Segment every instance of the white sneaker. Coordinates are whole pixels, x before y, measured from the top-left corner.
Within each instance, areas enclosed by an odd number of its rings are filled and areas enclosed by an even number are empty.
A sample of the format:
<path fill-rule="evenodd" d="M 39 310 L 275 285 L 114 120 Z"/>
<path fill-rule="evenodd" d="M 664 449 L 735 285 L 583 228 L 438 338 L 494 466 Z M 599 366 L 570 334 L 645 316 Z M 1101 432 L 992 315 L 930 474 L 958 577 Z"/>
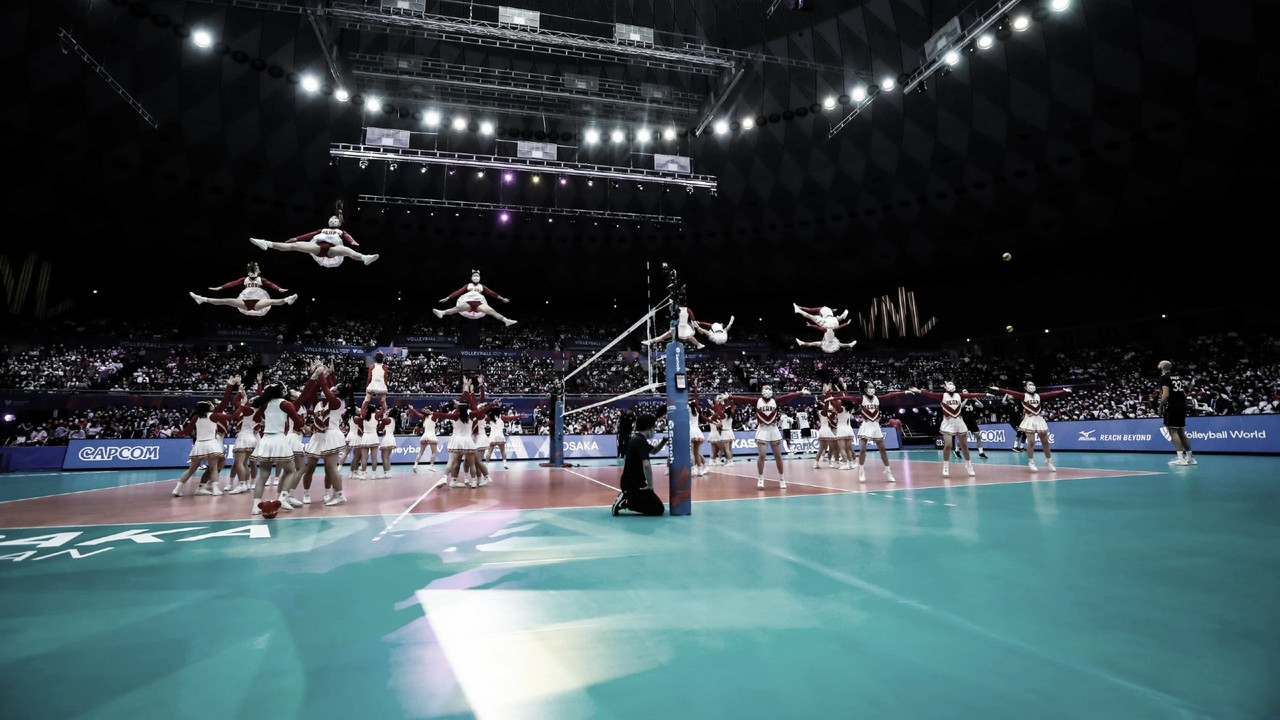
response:
<path fill-rule="evenodd" d="M 1187 460 L 1183 458 L 1176 458 L 1173 460 L 1169 461 L 1168 465 L 1181 466 L 1185 466 L 1189 464 Z"/>
<path fill-rule="evenodd" d="M 280 502 L 279 512 L 292 512 L 294 508 L 292 502 L 294 499 L 285 495 L 276 497 Z"/>
<path fill-rule="evenodd" d="M 1046 465 L 1048 471 L 1052 472 L 1056 472 L 1056 468 L 1055 465 L 1051 462 L 1047 462 Z"/>
<path fill-rule="evenodd" d="M 216 481 L 211 484 L 211 494 L 214 496 L 219 496 L 223 495 L 223 490 Z"/>
<path fill-rule="evenodd" d="M 1038 469 L 1035 462 L 1033 461 L 1029 461 L 1028 466 L 1031 472 L 1038 472 Z"/>
<path fill-rule="evenodd" d="M 236 485 L 236 487 L 228 491 L 228 494 L 234 495 L 243 493 L 249 491 L 249 486 L 243 482 Z"/>
<path fill-rule="evenodd" d="M 966 463 L 965 468 L 968 476 L 973 477 L 976 475 L 975 471 L 971 463 Z"/>
<path fill-rule="evenodd" d="M 511 319 L 505 319 L 503 322 L 506 327 L 509 327 L 517 323 L 518 321 Z"/>
<path fill-rule="evenodd" d="M 182 497 L 183 495 L 182 491 L 183 483 L 177 483 L 174 488 L 171 494 L 174 497 Z"/>
<path fill-rule="evenodd" d="M 474 489 L 478 487 L 477 481 L 474 479 L 472 479 L 468 481 L 467 486 L 472 489 Z"/>
<path fill-rule="evenodd" d="M 822 466 L 821 465 L 819 461 L 815 461 L 813 467 L 813 469 L 818 469 Z"/>
<path fill-rule="evenodd" d="M 505 470 L 509 469 L 509 467 L 504 461 L 503 468 Z"/>
<path fill-rule="evenodd" d="M 250 242 L 254 245 L 261 249 L 266 250 L 270 248 L 269 242 L 263 239 L 254 238 L 250 238 Z"/>
<path fill-rule="evenodd" d="M 325 506 L 334 506 L 343 504 L 348 501 L 343 493 L 339 492 L 329 499 L 324 502 Z"/>
<path fill-rule="evenodd" d="M 1191 456 L 1185 456 L 1186 464 L 1191 465 L 1197 465 L 1198 463 L 1195 457 Z"/>
<path fill-rule="evenodd" d="M 301 503 L 307 505 L 311 504 L 311 499 L 309 491 L 304 491 Z"/>
<path fill-rule="evenodd" d="M 890 468 L 886 467 L 884 470 L 885 479 L 889 482 L 896 483 L 896 479 L 892 472 Z"/>
<path fill-rule="evenodd" d="M 261 515 L 261 509 L 255 504 L 253 507 L 251 512 L 251 516 L 254 515 Z"/>
<path fill-rule="evenodd" d="M 197 304 L 203 304 L 207 299 L 192 292 L 189 292 L 190 296 L 194 299 Z"/>
<path fill-rule="evenodd" d="M 432 311 L 434 315 L 438 318 L 443 318 L 444 314 L 442 310 L 438 309 L 434 309 Z"/>
<path fill-rule="evenodd" d="M 942 470 L 942 477 L 949 477 L 949 463 L 943 463 Z"/>
<path fill-rule="evenodd" d="M 844 462 L 839 465 L 839 469 L 842 470 L 848 470 L 850 469 L 850 465 L 848 462 Z"/>
<path fill-rule="evenodd" d="M 758 478 L 757 488 L 760 489 L 764 489 L 765 487 L 765 481 L 763 477 Z"/>
<path fill-rule="evenodd" d="M 474 486 L 483 487 L 492 484 L 491 477 L 485 476 L 479 480 L 479 482 Z"/>
<path fill-rule="evenodd" d="M 363 257 L 362 261 L 366 266 L 374 262 L 379 258 L 379 254 L 368 254 Z"/>
<path fill-rule="evenodd" d="M 454 488 L 461 488 L 467 486 L 464 482 L 458 479 L 454 479 L 449 482 L 449 487 Z"/>
<path fill-rule="evenodd" d="M 207 485 L 200 485 L 197 489 L 194 494 L 198 496 L 212 496 L 213 494 L 212 489 L 211 491 Z"/>
<path fill-rule="evenodd" d="M 412 472 L 416 474 L 418 470 L 418 465 L 419 464 L 415 463 L 412 467 Z"/>
<path fill-rule="evenodd" d="M 331 498 L 331 496 L 330 492 L 326 490 L 323 495 L 322 497 L 322 501 L 323 503 L 327 503 Z"/>
<path fill-rule="evenodd" d="M 862 466 L 858 466 L 858 480 L 861 484 L 866 482 L 865 470 Z"/>
<path fill-rule="evenodd" d="M 787 484 L 785 480 L 785 479 L 780 477 L 779 480 L 779 489 L 787 489 Z"/>

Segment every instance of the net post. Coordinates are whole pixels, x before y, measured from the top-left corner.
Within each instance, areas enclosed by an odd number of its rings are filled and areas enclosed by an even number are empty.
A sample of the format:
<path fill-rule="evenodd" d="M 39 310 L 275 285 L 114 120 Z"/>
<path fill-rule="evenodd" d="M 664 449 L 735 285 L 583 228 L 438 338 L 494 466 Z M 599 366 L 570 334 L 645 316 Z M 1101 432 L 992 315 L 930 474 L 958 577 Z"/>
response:
<path fill-rule="evenodd" d="M 553 414 L 551 445 L 549 449 L 549 457 L 551 467 L 565 468 L 564 461 L 564 388 L 562 382 L 556 381 L 552 386 L 550 396 L 551 410 Z"/>
<path fill-rule="evenodd" d="M 669 487 L 669 511 L 671 516 L 686 516 L 691 514 L 691 462 L 690 419 L 685 344 L 680 341 L 678 329 L 680 307 L 684 300 L 684 293 L 675 271 L 664 265 L 668 272 L 671 294 L 669 306 L 670 314 L 670 341 L 667 346 L 665 367 L 668 427 L 669 431 L 668 457 Z"/>

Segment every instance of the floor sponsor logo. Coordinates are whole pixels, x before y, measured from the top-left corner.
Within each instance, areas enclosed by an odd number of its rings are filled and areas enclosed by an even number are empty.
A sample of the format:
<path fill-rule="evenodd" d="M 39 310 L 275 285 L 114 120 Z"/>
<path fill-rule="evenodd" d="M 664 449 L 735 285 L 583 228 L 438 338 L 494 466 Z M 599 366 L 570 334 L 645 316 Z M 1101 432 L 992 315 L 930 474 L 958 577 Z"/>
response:
<path fill-rule="evenodd" d="M 112 532 L 96 537 L 87 531 L 73 531 L 48 533 L 23 537 L 0 535 L 0 562 L 38 561 L 54 558 L 84 559 L 114 549 L 118 543 L 148 544 L 170 542 L 194 542 L 217 538 L 236 537 L 254 539 L 271 538 L 269 526 L 259 523 L 212 532 L 175 537 L 180 534 L 206 530 L 208 526 L 195 526 L 157 530 L 138 528 Z M 10 552 L 8 548 L 25 548 Z M 114 545 L 104 548 L 109 542 Z"/>

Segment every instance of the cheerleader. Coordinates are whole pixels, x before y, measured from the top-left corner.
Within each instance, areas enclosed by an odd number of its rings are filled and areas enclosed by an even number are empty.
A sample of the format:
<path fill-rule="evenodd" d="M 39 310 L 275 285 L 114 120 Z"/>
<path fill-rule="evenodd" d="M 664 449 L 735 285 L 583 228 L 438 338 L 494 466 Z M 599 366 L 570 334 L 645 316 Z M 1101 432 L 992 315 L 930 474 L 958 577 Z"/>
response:
<path fill-rule="evenodd" d="M 397 443 L 395 434 L 396 428 L 396 420 L 393 413 L 384 405 L 376 415 L 377 421 L 377 428 L 380 438 L 377 448 L 381 461 L 383 472 L 375 477 L 378 479 L 386 479 L 391 477 L 391 457 L 397 447 Z M 378 462 L 378 458 L 374 458 L 374 468 L 376 469 Z"/>
<path fill-rule="evenodd" d="M 793 309 L 795 313 L 799 314 L 813 324 L 818 326 L 822 329 L 837 329 L 841 321 L 846 319 L 848 315 L 847 309 L 837 316 L 830 307 L 824 306 L 814 308 L 808 307 L 803 307 L 793 303 Z"/>
<path fill-rule="evenodd" d="M 350 389 L 346 384 L 336 384 L 336 377 L 331 368 L 317 368 L 313 373 L 313 378 L 303 393 L 304 401 L 310 401 L 320 393 L 313 407 L 313 432 L 311 442 L 307 444 L 304 471 L 304 503 L 308 502 L 311 477 L 320 461 L 324 461 L 325 491 L 323 501 L 326 506 L 343 505 L 347 500 L 344 493 L 341 469 L 341 456 L 346 448 L 346 440 L 340 424 L 345 408 L 345 403 L 341 398 L 349 393 Z"/>
<path fill-rule="evenodd" d="M 880 401 L 890 399 L 906 394 L 902 392 L 893 392 L 877 397 L 875 385 L 869 381 L 864 384 L 863 394 L 860 398 L 840 397 L 840 400 L 857 400 L 860 419 L 861 421 L 857 433 L 859 442 L 858 473 L 859 483 L 865 483 L 865 460 L 868 441 L 875 440 L 883 464 L 885 479 L 889 482 L 896 482 L 890 466 L 884 439 L 884 434 L 880 424 Z"/>
<path fill-rule="evenodd" d="M 836 397 L 833 384 L 828 382 L 823 384 L 823 394 L 818 400 L 819 429 L 818 434 L 818 448 L 814 463 L 814 469 L 820 469 L 822 458 L 826 455 L 829 467 L 835 467 L 839 448 L 836 435 L 840 402 Z M 843 385 L 839 390 L 844 391 Z"/>
<path fill-rule="evenodd" d="M 962 454 L 965 470 L 970 477 L 976 474 L 972 464 L 967 440 L 968 428 L 962 416 L 963 405 L 968 399 L 985 397 L 984 393 L 975 393 L 957 392 L 955 384 L 947 380 L 942 393 L 914 388 L 910 388 L 906 391 L 911 394 L 919 394 L 929 399 L 939 401 L 943 416 L 940 429 L 943 437 L 942 452 L 942 477 L 949 477 L 949 461 L 953 443 L 959 443 L 956 451 Z"/>
<path fill-rule="evenodd" d="M 420 449 L 413 465 L 413 472 L 416 473 L 419 464 L 424 455 L 429 455 L 429 466 L 434 467 L 435 457 L 438 451 L 437 423 L 430 415 L 419 411 L 413 406 L 409 406 L 409 411 L 412 416 L 421 420 L 421 436 L 419 440 Z"/>
<path fill-rule="evenodd" d="M 229 282 L 221 286 L 208 288 L 212 290 L 225 290 L 243 285 L 243 289 L 236 298 L 211 298 L 198 295 L 193 292 L 188 294 L 199 304 L 224 305 L 235 307 L 244 315 L 259 317 L 264 315 L 275 305 L 292 305 L 298 299 L 296 294 L 278 299 L 273 298 L 264 290 L 264 286 L 283 293 L 288 291 L 261 277 L 259 266 L 255 261 L 247 264 L 247 273 L 245 277 Z"/>
<path fill-rule="evenodd" d="M 250 469 L 251 458 L 259 437 L 253 415 L 253 409 L 243 389 L 236 377 L 237 385 L 240 389 L 237 394 L 238 406 L 235 415 L 239 421 L 236 439 L 232 449 L 233 457 L 232 478 L 237 481 L 235 486 L 228 491 L 229 494 L 240 494 L 251 490 L 250 484 L 253 480 L 253 474 Z M 258 392 L 262 390 L 262 375 L 258 374 Z"/>
<path fill-rule="evenodd" d="M 728 332 L 734 322 L 734 316 L 731 316 L 727 324 L 715 323 L 708 323 L 700 321 L 694 321 L 694 327 L 696 331 L 706 336 L 711 343 L 718 345 L 722 345 L 726 343 L 728 338 Z"/>
<path fill-rule="evenodd" d="M 719 426 L 718 444 L 721 461 L 726 465 L 733 464 L 733 444 L 736 438 L 733 428 L 736 407 L 728 392 L 718 394 L 712 415 L 712 420 Z"/>
<path fill-rule="evenodd" d="M 345 465 L 351 462 L 354 468 L 354 456 L 359 445 L 361 432 L 356 422 L 357 412 L 353 409 L 348 409 L 344 416 L 347 428 L 344 438 L 345 446 L 339 465 Z"/>
<path fill-rule="evenodd" d="M 851 469 L 854 464 L 855 454 L 853 450 L 853 441 L 855 434 L 851 423 L 853 414 L 854 404 L 848 398 L 840 400 L 840 407 L 836 415 L 836 443 L 843 462 L 838 469 L 845 470 Z"/>
<path fill-rule="evenodd" d="M 1025 384 L 1025 392 L 1021 392 L 992 386 L 991 391 L 1002 393 L 1021 401 L 1023 417 L 1018 429 L 1025 433 L 1028 465 L 1031 472 L 1038 472 L 1034 457 L 1035 440 L 1038 436 L 1044 454 L 1047 468 L 1051 472 L 1057 471 L 1052 459 L 1047 422 L 1042 416 L 1042 400 L 1071 392 L 1071 387 L 1037 394 L 1035 384 L 1028 380 Z"/>
<path fill-rule="evenodd" d="M 447 407 L 451 407 L 452 411 L 439 411 L 431 413 L 430 421 L 445 419 L 452 421 L 453 433 L 449 436 L 448 449 L 449 457 L 444 472 L 450 488 L 459 488 L 467 486 L 459 477 L 461 470 L 470 468 L 476 448 L 471 427 L 472 423 L 471 409 L 467 403 L 450 403 Z"/>
<path fill-rule="evenodd" d="M 234 414 L 222 412 L 232 395 L 235 377 L 228 381 L 227 388 L 221 401 L 216 407 L 211 401 L 203 400 L 197 403 L 193 414 L 184 428 L 176 434 L 180 436 L 188 436 L 194 433 L 194 442 L 189 454 L 189 464 L 177 481 L 172 493 L 173 497 L 181 497 L 184 484 L 192 476 L 202 463 L 207 463 L 210 469 L 215 471 L 211 482 L 206 482 L 197 490 L 197 494 L 221 495 L 216 474 L 217 460 L 226 454 L 223 443 L 217 432 L 219 423 L 226 422 L 234 418 Z M 205 490 L 209 485 L 213 486 L 211 490 Z"/>
<path fill-rule="evenodd" d="M 341 228 L 342 222 L 342 202 L 338 201 L 336 214 L 328 219 L 328 227 L 291 238 L 284 242 L 272 242 L 257 238 L 250 238 L 251 243 L 264 250 L 273 250 L 309 253 L 321 267 L 332 268 L 342 264 L 343 260 L 348 257 L 368 265 L 380 258 L 378 254 L 363 254 L 353 249 L 358 244 L 350 234 Z"/>
<path fill-rule="evenodd" d="M 378 424 L 377 409 L 366 404 L 362 406 L 355 420 L 359 433 L 351 466 L 352 471 L 351 478 L 365 480 L 367 471 L 374 470 L 377 460 L 376 455 L 380 440 L 378 432 Z"/>
<path fill-rule="evenodd" d="M 703 414 L 696 398 L 689 400 L 689 425 L 691 472 L 691 476 L 700 476 L 708 474 L 708 467 L 701 451 L 701 446 L 706 441 L 706 437 L 701 428 L 701 423 L 706 421 L 710 418 Z"/>
<path fill-rule="evenodd" d="M 696 328 L 697 322 L 692 312 L 688 307 L 679 306 L 677 316 L 676 337 L 682 342 L 690 344 L 696 349 L 701 349 L 705 347 L 697 338 Z M 646 346 L 663 341 L 668 341 L 672 338 L 671 330 L 668 331 L 654 338 L 642 341 L 642 345 Z"/>
<path fill-rule="evenodd" d="M 509 299 L 502 296 L 480 282 L 480 274 L 479 270 L 472 270 L 471 281 L 458 290 L 443 298 L 439 302 L 444 303 L 456 298 L 455 306 L 447 310 L 433 309 L 433 313 L 439 318 L 455 314 L 460 314 L 469 319 L 478 319 L 486 315 L 501 321 L 507 326 L 515 325 L 517 321 L 504 317 L 488 304 L 484 296 L 488 295 L 509 304 Z"/>
<path fill-rule="evenodd" d="M 735 402 L 753 403 L 757 422 L 757 428 L 755 433 L 758 452 L 758 476 L 757 489 L 764 489 L 765 485 L 764 469 L 766 449 L 771 452 L 779 475 L 779 489 L 786 489 L 787 485 L 783 472 L 783 459 L 781 453 L 782 438 L 778 423 L 779 406 L 804 395 L 806 392 L 794 392 L 774 397 L 771 385 L 762 385 L 760 398 L 745 396 L 729 395 L 728 400 Z"/>
<path fill-rule="evenodd" d="M 290 491 L 297 476 L 292 444 L 287 436 L 287 423 L 292 422 L 296 428 L 304 423 L 291 402 L 285 399 L 288 394 L 283 384 L 277 382 L 267 385 L 260 394 L 251 400 L 250 404 L 254 409 L 253 421 L 261 424 L 262 435 L 252 453 L 258 462 L 258 474 L 263 482 L 255 482 L 253 493 L 254 505 L 251 515 L 261 515 L 265 505 L 262 501 L 266 477 L 275 466 L 283 467 L 284 472 L 277 498 L 280 511 L 291 511 L 302 504 L 290 497 Z"/>
<path fill-rule="evenodd" d="M 383 353 L 379 351 L 374 354 L 374 363 L 367 368 L 366 389 L 364 403 L 368 403 L 372 400 L 377 400 L 385 405 L 385 400 L 388 389 L 388 376 Z"/>
<path fill-rule="evenodd" d="M 491 407 L 486 415 L 486 423 L 488 432 L 487 439 L 487 451 L 484 459 L 486 463 L 494 457 L 495 453 L 502 455 L 503 469 L 508 469 L 506 450 L 505 422 L 517 420 L 523 417 L 521 414 L 502 415 L 499 407 Z"/>

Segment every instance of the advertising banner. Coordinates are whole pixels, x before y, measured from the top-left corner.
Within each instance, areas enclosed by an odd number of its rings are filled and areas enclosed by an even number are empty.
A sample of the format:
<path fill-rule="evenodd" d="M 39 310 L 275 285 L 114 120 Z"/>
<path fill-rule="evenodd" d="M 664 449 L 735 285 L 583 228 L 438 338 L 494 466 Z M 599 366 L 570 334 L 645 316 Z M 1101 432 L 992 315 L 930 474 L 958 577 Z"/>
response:
<path fill-rule="evenodd" d="M 1054 450 L 1172 452 L 1172 444 L 1160 418 L 1129 420 L 1049 422 L 1050 445 Z M 1185 431 L 1195 453 L 1228 453 L 1271 454 L 1280 453 L 1280 414 L 1199 417 L 1188 418 Z M 1010 425 L 984 425 L 980 426 L 984 447 L 1012 447 L 1014 431 Z"/>

